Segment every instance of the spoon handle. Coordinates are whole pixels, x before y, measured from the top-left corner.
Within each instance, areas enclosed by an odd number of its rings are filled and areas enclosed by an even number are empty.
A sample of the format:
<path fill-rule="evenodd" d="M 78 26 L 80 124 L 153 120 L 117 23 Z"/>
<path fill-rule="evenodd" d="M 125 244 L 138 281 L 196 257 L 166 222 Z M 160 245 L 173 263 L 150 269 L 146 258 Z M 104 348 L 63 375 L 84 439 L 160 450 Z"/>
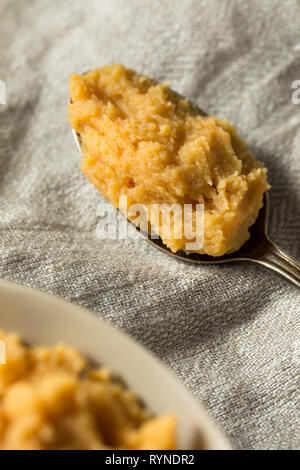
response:
<path fill-rule="evenodd" d="M 300 288 L 300 264 L 290 256 L 282 250 L 267 236 L 266 236 L 261 243 L 263 243 L 264 249 L 260 256 L 255 259 L 255 261 L 273 270 L 291 282 L 299 288 Z"/>

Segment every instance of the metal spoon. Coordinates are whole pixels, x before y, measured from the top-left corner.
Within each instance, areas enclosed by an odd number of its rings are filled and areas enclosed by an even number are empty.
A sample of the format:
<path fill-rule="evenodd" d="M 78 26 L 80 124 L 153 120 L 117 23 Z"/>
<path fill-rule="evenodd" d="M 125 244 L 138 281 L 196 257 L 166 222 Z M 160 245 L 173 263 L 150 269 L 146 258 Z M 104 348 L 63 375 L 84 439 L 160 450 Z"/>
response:
<path fill-rule="evenodd" d="M 259 264 L 271 269 L 295 285 L 300 289 L 300 264 L 295 260 L 279 248 L 269 237 L 267 233 L 269 209 L 269 197 L 267 193 L 264 194 L 264 204 L 255 223 L 250 229 L 250 238 L 238 251 L 219 257 L 214 257 L 206 255 L 201 255 L 196 253 L 188 254 L 183 251 L 178 251 L 174 253 L 162 242 L 161 238 L 152 239 L 150 233 L 144 233 L 129 220 L 128 220 L 146 239 L 150 244 L 167 254 L 182 261 L 198 264 L 219 264 L 233 262 L 240 262 L 247 261 Z M 75 140 L 78 147 L 81 153 L 81 139 L 79 134 L 73 128 L 72 130 Z M 202 110 L 200 114 L 205 114 Z"/>

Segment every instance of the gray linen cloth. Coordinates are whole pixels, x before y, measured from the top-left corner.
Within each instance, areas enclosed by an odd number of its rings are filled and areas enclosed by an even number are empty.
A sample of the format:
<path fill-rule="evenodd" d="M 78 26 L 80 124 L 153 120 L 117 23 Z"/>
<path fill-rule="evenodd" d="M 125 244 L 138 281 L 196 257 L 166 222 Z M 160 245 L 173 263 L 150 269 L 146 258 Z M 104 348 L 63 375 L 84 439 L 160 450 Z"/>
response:
<path fill-rule="evenodd" d="M 6 105 L 0 104 L 0 237 L 1 277 L 56 294 L 82 305 L 138 339 L 164 361 L 205 405 L 237 449 L 294 449 L 299 447 L 299 293 L 297 289 L 264 268 L 249 264 L 201 267 L 178 262 L 152 248 L 143 240 L 98 240 L 95 230 L 99 221 L 97 209 L 102 197 L 79 171 L 79 156 L 67 122 L 68 76 L 71 72 L 79 73 L 106 64 L 118 62 L 161 80 L 167 79 L 171 86 L 209 112 L 230 119 L 249 143 L 256 156 L 269 167 L 271 207 L 270 233 L 275 241 L 294 256 L 300 257 L 299 177 L 300 137 L 300 105 L 292 103 L 292 82 L 300 79 L 299 1 L 262 0 L 172 0 L 75 0 L 64 2 L 57 0 L 0 0 L 0 79 L 6 83 Z"/>

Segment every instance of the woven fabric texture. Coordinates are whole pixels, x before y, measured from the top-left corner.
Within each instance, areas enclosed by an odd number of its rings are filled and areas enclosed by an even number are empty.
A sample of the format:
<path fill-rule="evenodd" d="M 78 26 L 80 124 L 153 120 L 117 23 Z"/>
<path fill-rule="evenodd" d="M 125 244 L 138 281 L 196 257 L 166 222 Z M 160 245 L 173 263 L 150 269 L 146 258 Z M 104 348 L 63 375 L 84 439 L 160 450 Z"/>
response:
<path fill-rule="evenodd" d="M 300 105 L 292 103 L 292 82 L 300 79 L 299 1 L 262 0 L 171 0 L 75 0 L 64 2 L 57 0 L 0 0 L 0 78 L 6 85 L 6 104 L 0 104 L 0 278 L 22 283 L 61 296 L 84 306 L 135 337 L 161 358 L 205 405 L 237 449 L 294 449 L 299 447 L 299 299 L 297 289 L 265 268 L 249 264 L 200 267 L 179 262 L 157 251 L 142 240 L 99 240 L 96 233 L 102 197 L 80 172 L 79 156 L 67 120 L 68 91 L 67 82 L 69 73 L 80 73 L 102 65 L 118 62 L 161 80 L 168 80 L 172 87 L 209 112 L 232 120 L 255 154 L 269 169 L 271 207 L 270 234 L 279 245 L 295 257 L 300 257 L 299 177 L 300 131 Z"/>

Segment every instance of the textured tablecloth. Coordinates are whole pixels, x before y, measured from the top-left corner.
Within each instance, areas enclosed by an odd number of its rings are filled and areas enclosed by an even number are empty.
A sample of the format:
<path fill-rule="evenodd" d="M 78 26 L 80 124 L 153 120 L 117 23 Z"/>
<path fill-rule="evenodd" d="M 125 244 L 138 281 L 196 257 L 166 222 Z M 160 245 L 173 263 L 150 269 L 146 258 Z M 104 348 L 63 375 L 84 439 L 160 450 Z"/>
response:
<path fill-rule="evenodd" d="M 161 80 L 167 79 L 172 87 L 196 102 L 200 107 L 232 121 L 247 140 L 255 154 L 269 169 L 271 208 L 270 233 L 277 243 L 296 257 L 300 258 L 299 213 L 300 104 L 292 104 L 292 82 L 300 79 L 299 1 L 265 0 L 188 0 L 133 0 L 75 0 L 62 2 L 58 0 L 0 0 L 0 79 L 7 83 L 6 105 L 0 105 L 0 277 L 56 294 L 87 307 L 100 316 L 134 336 L 161 358 L 205 405 L 236 448 L 299 448 L 299 366 L 300 360 L 299 291 L 271 272 L 254 265 L 194 266 L 176 261 L 150 247 L 145 241 L 101 241 L 96 237 L 97 208 L 102 198 L 80 172 L 78 154 L 67 122 L 68 76 L 73 71 L 79 73 L 101 65 L 118 62 Z"/>

